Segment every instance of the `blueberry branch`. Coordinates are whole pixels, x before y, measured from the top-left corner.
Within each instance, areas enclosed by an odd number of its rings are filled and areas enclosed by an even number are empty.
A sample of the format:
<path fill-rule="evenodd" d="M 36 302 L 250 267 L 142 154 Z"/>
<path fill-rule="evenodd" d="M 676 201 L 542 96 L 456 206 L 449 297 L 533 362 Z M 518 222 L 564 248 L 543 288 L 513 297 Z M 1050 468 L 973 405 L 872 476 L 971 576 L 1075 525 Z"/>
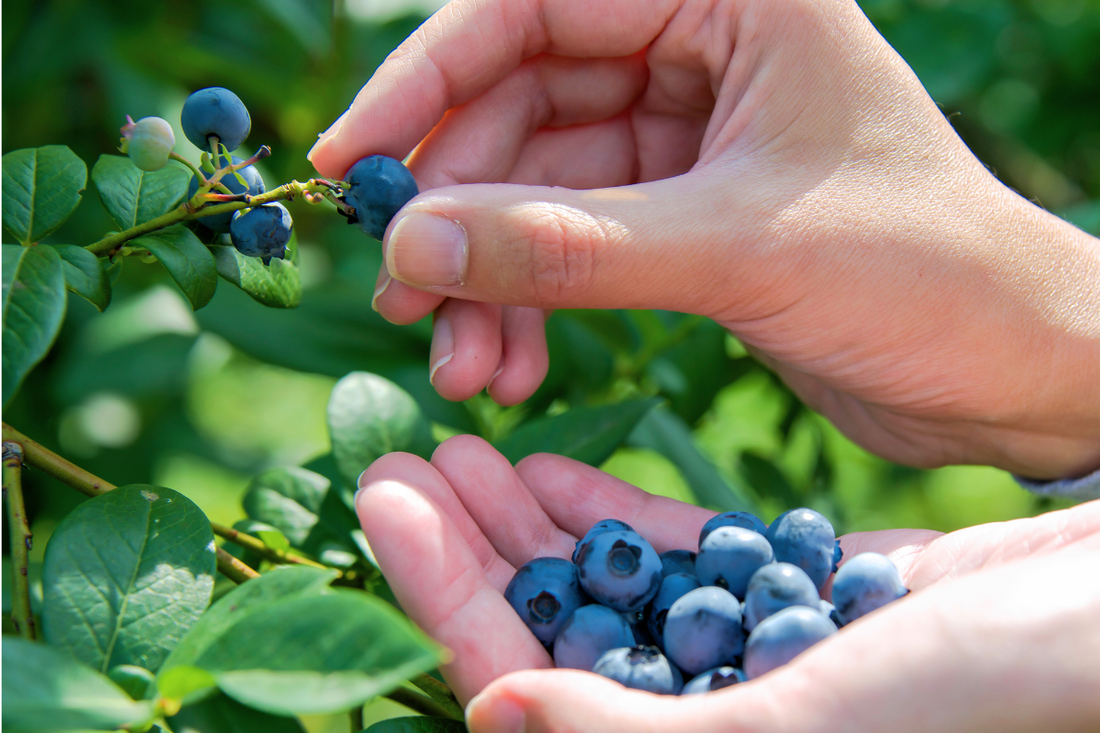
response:
<path fill-rule="evenodd" d="M 329 568 L 327 566 L 298 554 L 279 550 L 268 546 L 263 541 L 248 534 L 217 523 L 211 522 L 214 533 L 223 539 L 260 554 L 272 562 L 283 564 L 299 564 L 319 568 Z"/>
<path fill-rule="evenodd" d="M 460 714 L 456 717 L 454 713 L 445 708 L 427 695 L 400 686 L 383 695 L 385 697 L 401 704 L 423 715 L 435 717 L 462 720 L 464 716 Z"/>
<path fill-rule="evenodd" d="M 21 472 L 23 464 L 23 452 L 19 443 L 4 441 L 3 446 L 3 495 L 7 503 L 13 576 L 12 587 L 12 621 L 18 633 L 27 640 L 34 641 L 36 637 L 34 618 L 30 603 L 28 576 L 28 555 L 32 542 L 32 536 L 27 519 L 23 497 L 21 481 Z"/>
<path fill-rule="evenodd" d="M 23 464 L 38 469 L 90 497 L 96 497 L 116 488 L 116 486 L 80 468 L 27 437 L 4 422 L 2 432 L 5 449 L 4 484 L 6 492 L 8 480 L 8 445 L 13 444 L 22 452 Z M 218 546 L 216 550 L 217 567 L 222 574 L 238 583 L 260 576 L 257 572 L 238 560 Z"/>

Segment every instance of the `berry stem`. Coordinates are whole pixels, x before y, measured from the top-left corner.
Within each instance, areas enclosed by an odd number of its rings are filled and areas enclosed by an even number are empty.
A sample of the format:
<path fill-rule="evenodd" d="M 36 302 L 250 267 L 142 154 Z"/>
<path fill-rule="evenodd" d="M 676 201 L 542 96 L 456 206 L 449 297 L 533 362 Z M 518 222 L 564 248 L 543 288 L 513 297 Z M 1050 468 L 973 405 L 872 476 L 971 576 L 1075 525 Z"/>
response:
<path fill-rule="evenodd" d="M 11 619 L 18 633 L 27 640 L 34 641 L 36 637 L 34 616 L 30 604 L 28 573 L 28 555 L 32 542 L 32 536 L 27 519 L 22 489 L 21 474 L 23 463 L 23 449 L 18 443 L 5 441 L 3 445 L 3 495 L 7 502 L 13 579 Z"/>
<path fill-rule="evenodd" d="M 427 695 L 400 686 L 383 695 L 383 696 L 401 704 L 414 711 L 430 717 L 445 718 L 455 718 L 452 713 Z"/>
<path fill-rule="evenodd" d="M 182 163 L 192 171 L 192 172 L 200 182 L 200 185 L 206 185 L 208 181 L 200 168 L 196 166 L 184 157 L 174 152 L 169 152 L 169 158 Z"/>
<path fill-rule="evenodd" d="M 329 567 L 303 556 L 269 547 L 261 540 L 243 532 L 211 521 L 211 526 L 215 534 L 230 542 L 263 555 L 267 559 L 278 564 L 299 564 L 319 568 Z"/>

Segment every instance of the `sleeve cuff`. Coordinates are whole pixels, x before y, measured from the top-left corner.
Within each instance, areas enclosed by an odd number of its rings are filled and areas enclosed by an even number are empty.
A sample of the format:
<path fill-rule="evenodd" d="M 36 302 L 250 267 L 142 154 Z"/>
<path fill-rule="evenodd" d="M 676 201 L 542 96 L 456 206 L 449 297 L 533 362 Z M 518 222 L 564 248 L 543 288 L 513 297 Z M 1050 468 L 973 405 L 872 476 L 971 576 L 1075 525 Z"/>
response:
<path fill-rule="evenodd" d="M 1077 479 L 1065 479 L 1053 481 L 1035 481 L 1018 476 L 1014 476 L 1015 480 L 1024 488 L 1034 493 L 1048 496 L 1075 499 L 1083 501 L 1100 498 L 1100 469 L 1093 473 Z"/>

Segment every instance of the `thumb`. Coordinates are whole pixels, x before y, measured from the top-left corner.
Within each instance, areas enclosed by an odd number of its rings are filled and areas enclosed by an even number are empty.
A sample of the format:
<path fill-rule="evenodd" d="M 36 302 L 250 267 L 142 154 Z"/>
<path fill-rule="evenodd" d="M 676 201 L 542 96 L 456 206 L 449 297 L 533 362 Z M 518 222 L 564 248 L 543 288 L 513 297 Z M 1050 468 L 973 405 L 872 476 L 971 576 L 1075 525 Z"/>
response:
<path fill-rule="evenodd" d="M 738 288 L 731 283 L 752 270 L 747 258 L 731 257 L 729 249 L 755 237 L 742 222 L 753 219 L 733 205 L 723 206 L 725 184 L 707 169 L 670 179 L 616 188 L 585 190 L 503 184 L 469 184 L 429 190 L 406 206 L 390 226 L 384 244 L 387 271 L 397 280 L 454 298 L 542 308 L 657 308 L 713 315 Z"/>

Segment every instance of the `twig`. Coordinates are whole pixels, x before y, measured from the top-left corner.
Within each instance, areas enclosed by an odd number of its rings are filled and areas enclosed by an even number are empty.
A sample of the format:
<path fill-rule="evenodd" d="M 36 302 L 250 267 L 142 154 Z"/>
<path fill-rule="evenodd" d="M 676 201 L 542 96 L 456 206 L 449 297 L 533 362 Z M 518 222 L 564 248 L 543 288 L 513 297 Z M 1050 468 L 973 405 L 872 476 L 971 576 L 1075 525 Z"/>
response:
<path fill-rule="evenodd" d="M 3 442 L 3 496 L 7 500 L 13 576 L 12 591 L 12 621 L 19 634 L 27 640 L 34 641 L 36 637 L 35 623 L 30 601 L 28 574 L 28 553 L 32 544 L 32 536 L 26 516 L 21 483 L 21 471 L 23 463 L 23 451 L 19 444 L 12 442 Z"/>
<path fill-rule="evenodd" d="M 324 565 L 305 557 L 270 547 L 261 540 L 241 531 L 214 522 L 210 522 L 215 534 L 230 542 L 237 544 L 247 549 L 257 552 L 273 562 L 286 564 L 288 563 L 305 565 L 318 568 L 331 569 Z"/>
<path fill-rule="evenodd" d="M 429 696 L 399 686 L 383 696 L 424 715 L 445 718 L 451 718 L 455 717 L 449 711 Z"/>
<path fill-rule="evenodd" d="M 417 676 L 408 681 L 427 694 L 449 713 L 450 717 L 460 720 L 464 720 L 464 711 L 450 687 L 426 673 Z"/>
<path fill-rule="evenodd" d="M 23 463 L 44 472 L 71 487 L 91 497 L 96 497 L 116 488 L 116 486 L 78 467 L 27 437 L 7 424 L 2 423 L 2 432 L 5 448 L 5 459 L 8 444 L 12 443 L 22 449 Z M 219 547 L 216 551 L 218 569 L 222 574 L 238 583 L 260 575 Z M 7 487 L 7 461 L 5 460 L 4 486 Z"/>
<path fill-rule="evenodd" d="M 356 733 L 364 729 L 364 723 L 363 706 L 359 705 L 352 709 L 349 713 L 351 728 L 352 733 Z"/>

